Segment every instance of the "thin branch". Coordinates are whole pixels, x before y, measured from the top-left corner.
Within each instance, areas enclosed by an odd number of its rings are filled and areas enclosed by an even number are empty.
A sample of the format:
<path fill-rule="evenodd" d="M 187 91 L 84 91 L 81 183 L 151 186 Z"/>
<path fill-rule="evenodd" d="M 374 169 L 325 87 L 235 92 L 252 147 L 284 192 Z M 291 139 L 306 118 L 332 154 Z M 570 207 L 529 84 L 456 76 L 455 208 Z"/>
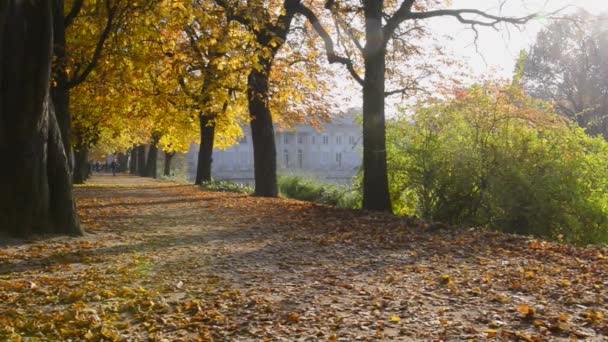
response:
<path fill-rule="evenodd" d="M 503 22 L 518 25 L 526 24 L 530 20 L 538 16 L 538 14 L 536 13 L 520 17 L 509 17 L 492 15 L 480 10 L 474 9 L 457 9 L 455 10 L 445 9 L 443 10 L 438 10 L 423 12 L 411 12 L 405 15 L 403 19 L 423 19 L 442 16 L 452 16 L 462 23 L 467 24 L 472 24 L 482 26 L 494 27 L 499 23 Z M 485 20 L 468 19 L 463 16 L 467 14 L 476 15 L 481 17 Z"/>
<path fill-rule="evenodd" d="M 324 41 L 327 57 L 329 63 L 339 63 L 345 65 L 347 69 L 354 79 L 361 85 L 363 85 L 364 81 L 354 68 L 352 60 L 348 58 L 339 56 L 335 53 L 333 41 L 318 19 L 316 15 L 307 7 L 301 4 L 300 3 L 296 10 L 296 12 L 301 14 L 305 16 L 310 22 L 315 30 Z"/>
<path fill-rule="evenodd" d="M 250 18 L 237 13 L 236 6 L 232 5 L 226 0 L 214 0 L 216 4 L 223 8 L 225 10 L 228 20 L 238 22 L 247 27 L 251 27 L 253 23 Z"/>
<path fill-rule="evenodd" d="M 477 9 L 446 9 L 421 12 L 412 12 L 409 3 L 415 2 L 412 0 L 406 0 L 388 21 L 384 28 L 385 43 L 388 41 L 398 26 L 405 20 L 418 19 L 424 19 L 443 16 L 450 16 L 455 18 L 460 22 L 466 24 L 493 27 L 500 23 L 509 23 L 515 25 L 521 25 L 525 24 L 532 19 L 539 15 L 536 13 L 520 17 L 516 17 L 493 15 Z M 474 19 L 466 18 L 465 15 L 472 15 L 480 17 L 480 19 Z"/>
<path fill-rule="evenodd" d="M 79 14 L 83 4 L 83 0 L 74 0 L 74 1 L 71 8 L 69 13 L 67 15 L 64 20 L 64 25 L 66 28 L 70 26 L 78 15 Z"/>
<path fill-rule="evenodd" d="M 106 0 L 106 7 L 108 14 L 108 19 L 105 27 L 97 43 L 95 50 L 91 59 L 88 65 L 80 75 L 75 74 L 74 78 L 68 82 L 68 88 L 72 88 L 84 82 L 89 75 L 95 67 L 101 56 L 102 51 L 107 40 L 112 30 L 115 17 L 119 7 L 120 1 L 115 4 L 113 8 L 110 5 L 110 0 Z"/>
<path fill-rule="evenodd" d="M 391 37 L 393 33 L 402 22 L 406 19 L 404 16 L 411 12 L 412 7 L 416 0 L 404 0 L 397 11 L 396 11 L 392 17 L 388 19 L 384 28 L 384 38 L 386 42 Z"/>

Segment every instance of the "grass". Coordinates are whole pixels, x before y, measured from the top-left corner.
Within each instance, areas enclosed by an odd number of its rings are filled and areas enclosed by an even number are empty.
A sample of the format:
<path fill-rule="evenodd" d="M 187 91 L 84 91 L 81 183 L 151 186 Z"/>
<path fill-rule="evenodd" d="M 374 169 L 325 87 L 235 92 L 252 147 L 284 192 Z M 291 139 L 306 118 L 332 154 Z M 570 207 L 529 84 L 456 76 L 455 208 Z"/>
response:
<path fill-rule="evenodd" d="M 360 192 L 350 187 L 341 185 L 327 184 L 311 178 L 307 178 L 300 176 L 281 176 L 278 180 L 279 193 L 281 197 L 318 203 L 341 208 L 360 208 L 361 198 Z M 228 181 L 212 181 L 201 184 L 201 188 L 208 191 L 229 192 L 247 194 L 251 194 L 255 191 L 252 187 Z"/>
<path fill-rule="evenodd" d="M 319 203 L 342 208 L 356 208 L 360 207 L 361 197 L 360 192 L 350 187 L 323 183 L 317 180 L 300 176 L 283 176 L 279 177 L 278 184 L 280 195 L 287 198 L 295 199 Z"/>
<path fill-rule="evenodd" d="M 209 181 L 211 182 L 206 182 L 201 185 L 201 188 L 208 191 L 229 192 L 238 193 L 251 194 L 255 191 L 252 187 L 245 185 L 228 181 Z"/>

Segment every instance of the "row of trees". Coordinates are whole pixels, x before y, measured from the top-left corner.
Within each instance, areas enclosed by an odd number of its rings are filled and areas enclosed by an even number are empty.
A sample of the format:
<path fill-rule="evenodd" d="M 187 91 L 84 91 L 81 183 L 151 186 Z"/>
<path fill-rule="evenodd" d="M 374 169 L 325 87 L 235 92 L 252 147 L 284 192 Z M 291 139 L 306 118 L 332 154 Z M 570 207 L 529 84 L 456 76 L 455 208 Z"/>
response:
<path fill-rule="evenodd" d="M 495 26 L 499 23 L 525 24 L 532 16 L 517 18 L 495 16 L 475 9 L 436 9 L 441 5 L 433 1 L 404 0 L 396 3 L 377 0 L 312 2 L 305 4 L 299 0 L 238 2 L 226 0 L 151 0 L 134 2 L 122 0 L 37 0 L 27 1 L 7 0 L 0 5 L 0 34 L 2 45 L 0 52 L 0 149 L 14 163 L 3 169 L 2 185 L 5 190 L 0 196 L 0 227 L 15 235 L 45 232 L 77 234 L 81 232 L 72 195 L 72 174 L 77 175 L 92 145 L 113 152 L 141 149 L 141 145 L 150 143 L 152 151 L 158 146 L 168 153 L 183 149 L 198 135 L 202 145 L 197 181 L 209 180 L 212 146 L 233 143 L 239 136 L 241 123 L 251 124 L 253 138 L 256 196 L 277 196 L 273 121 L 287 124 L 307 120 L 313 123 L 326 119 L 330 104 L 323 95 L 331 83 L 331 79 L 318 76 L 329 70 L 320 58 L 343 65 L 356 82 L 362 85 L 364 153 L 363 209 L 391 211 L 387 177 L 384 106 L 386 96 L 398 94 L 406 95 L 416 88 L 415 77 L 399 67 L 400 63 L 422 50 L 417 45 L 425 35 L 424 19 L 448 16 L 472 26 Z M 77 160 L 71 162 L 72 146 Z"/>

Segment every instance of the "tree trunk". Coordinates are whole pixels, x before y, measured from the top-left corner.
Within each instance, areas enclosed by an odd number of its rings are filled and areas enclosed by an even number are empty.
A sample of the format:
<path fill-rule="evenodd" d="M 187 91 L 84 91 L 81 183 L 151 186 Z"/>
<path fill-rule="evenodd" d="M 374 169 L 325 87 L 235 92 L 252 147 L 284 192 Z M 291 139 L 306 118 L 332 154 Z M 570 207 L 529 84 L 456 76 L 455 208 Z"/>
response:
<path fill-rule="evenodd" d="M 73 178 L 74 184 L 82 184 L 89 178 L 90 170 L 90 166 L 88 162 L 88 147 L 82 147 L 74 149 L 74 163 Z"/>
<path fill-rule="evenodd" d="M 55 110 L 55 114 L 59 125 L 62 140 L 68 161 L 69 170 L 72 172 L 74 166 L 72 162 L 71 125 L 70 100 L 69 77 L 67 71 L 66 38 L 66 32 L 64 14 L 64 0 L 53 0 L 53 19 L 54 23 L 53 30 L 53 52 L 55 59 L 53 66 L 53 72 L 55 84 L 51 90 L 51 94 Z"/>
<path fill-rule="evenodd" d="M 212 157 L 215 133 L 215 123 L 212 118 L 206 115 L 199 114 L 201 141 L 199 151 L 196 177 L 195 184 L 199 185 L 205 182 L 211 181 L 211 175 Z"/>
<path fill-rule="evenodd" d="M 147 158 L 145 175 L 146 177 L 157 178 L 157 169 L 158 149 L 157 145 L 160 139 L 159 135 L 153 134 L 152 143 L 150 144 Z"/>
<path fill-rule="evenodd" d="M 51 215 L 55 226 L 54 233 L 69 234 L 78 235 L 82 233 L 78 219 L 75 202 L 73 198 L 72 183 L 72 177 L 69 165 L 69 160 L 63 147 L 63 142 L 61 138 L 61 132 L 56 118 L 51 105 L 50 109 L 49 126 L 48 157 L 48 174 L 50 194 L 50 203 Z"/>
<path fill-rule="evenodd" d="M 383 45 L 382 16 L 383 1 L 365 1 L 366 46 L 364 51 L 365 77 L 363 87 L 363 168 L 364 172 L 363 187 L 363 209 L 382 211 L 392 211 L 388 186 L 386 152 L 385 129 L 385 63 L 386 51 Z"/>
<path fill-rule="evenodd" d="M 33 233 L 58 233 L 81 234 L 73 200 L 71 178 L 63 145 L 50 98 L 52 43 L 52 3 L 43 0 L 31 1 L 3 0 L 0 5 L 0 155 L 12 164 L 0 169 L 0 230 L 16 236 L 26 236 Z"/>
<path fill-rule="evenodd" d="M 139 145 L 137 148 L 137 172 L 139 176 L 145 177 L 146 173 L 146 146 L 144 145 Z"/>
<path fill-rule="evenodd" d="M 173 158 L 175 154 L 175 152 L 165 152 L 164 157 L 164 166 L 163 175 L 168 177 L 171 176 L 171 163 Z"/>
<path fill-rule="evenodd" d="M 268 105 L 269 95 L 269 77 L 271 66 L 271 62 L 260 58 L 260 62 L 264 65 L 263 71 L 252 70 L 248 77 L 248 85 L 247 94 L 248 96 L 254 158 L 254 167 L 255 189 L 254 195 L 265 197 L 278 197 L 276 165 L 276 150 L 274 138 L 274 129 L 270 110 Z"/>
<path fill-rule="evenodd" d="M 133 174 L 137 174 L 137 161 L 138 149 L 135 147 L 130 150 L 129 167 L 129 173 L 133 175 Z"/>
<path fill-rule="evenodd" d="M 117 171 L 119 173 L 123 173 L 127 172 L 129 166 L 128 163 L 128 156 L 124 153 L 118 153 L 116 157 L 116 160 L 118 164 Z"/>

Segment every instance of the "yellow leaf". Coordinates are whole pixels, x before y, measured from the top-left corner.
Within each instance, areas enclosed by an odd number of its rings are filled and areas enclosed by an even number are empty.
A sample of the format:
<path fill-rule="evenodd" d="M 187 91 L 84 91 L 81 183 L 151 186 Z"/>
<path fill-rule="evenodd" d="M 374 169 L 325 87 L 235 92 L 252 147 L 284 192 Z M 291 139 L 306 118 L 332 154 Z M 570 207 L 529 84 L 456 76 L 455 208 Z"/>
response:
<path fill-rule="evenodd" d="M 534 317 L 535 313 L 535 309 L 525 304 L 521 304 L 519 305 L 518 306 L 518 310 L 520 313 L 521 318 L 527 319 L 531 319 Z"/>
<path fill-rule="evenodd" d="M 394 323 L 396 323 L 400 322 L 401 318 L 399 316 L 393 315 L 392 317 L 391 315 L 390 321 Z"/>
<path fill-rule="evenodd" d="M 294 323 L 295 323 L 299 322 L 300 318 L 300 316 L 295 312 L 291 312 L 288 316 L 288 320 Z"/>

